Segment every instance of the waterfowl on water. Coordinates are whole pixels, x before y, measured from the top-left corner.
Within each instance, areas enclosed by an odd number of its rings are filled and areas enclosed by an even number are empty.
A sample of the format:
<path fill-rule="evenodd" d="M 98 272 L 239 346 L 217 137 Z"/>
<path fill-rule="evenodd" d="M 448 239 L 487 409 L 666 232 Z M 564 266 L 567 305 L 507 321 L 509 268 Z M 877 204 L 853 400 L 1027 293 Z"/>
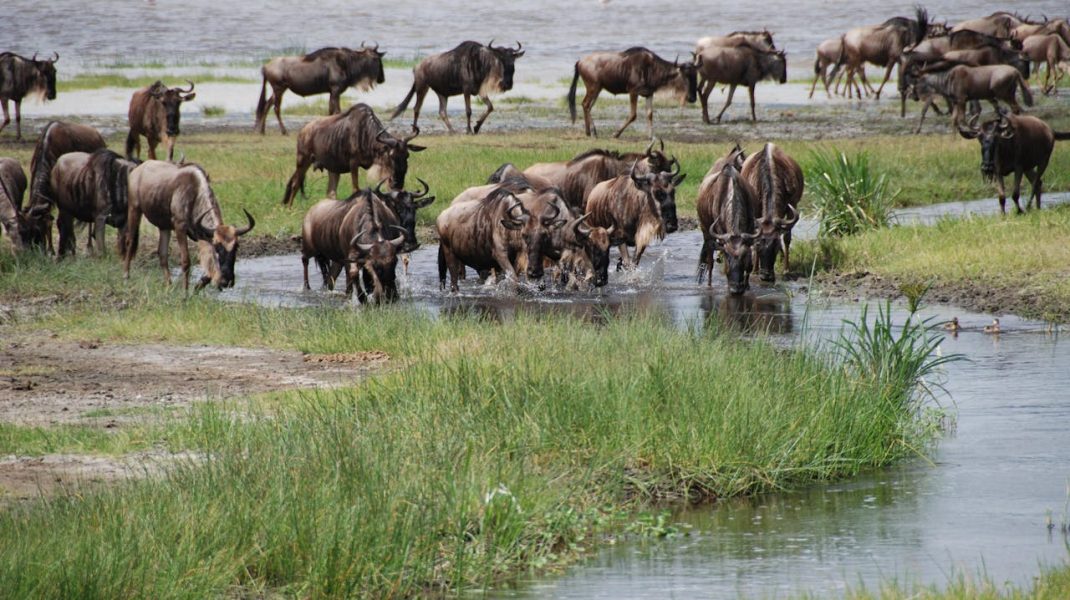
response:
<path fill-rule="evenodd" d="M 984 326 L 983 330 L 985 334 L 986 333 L 1000 333 L 1001 329 L 1000 328 L 999 319 L 997 318 L 993 320 L 992 324 Z"/>
<path fill-rule="evenodd" d="M 958 317 L 954 317 L 948 322 L 943 325 L 943 329 L 958 333 L 961 329 L 961 327 L 957 318 Z"/>

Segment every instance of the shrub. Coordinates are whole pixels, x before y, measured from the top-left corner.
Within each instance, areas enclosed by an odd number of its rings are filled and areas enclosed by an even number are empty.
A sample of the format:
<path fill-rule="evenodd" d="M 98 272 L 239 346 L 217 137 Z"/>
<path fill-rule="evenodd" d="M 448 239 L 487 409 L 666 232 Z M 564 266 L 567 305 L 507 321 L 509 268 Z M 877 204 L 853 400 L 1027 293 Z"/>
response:
<path fill-rule="evenodd" d="M 898 192 L 890 192 L 886 175 L 875 173 L 871 167 L 869 154 L 864 151 L 849 158 L 844 152 L 833 153 L 814 151 L 811 156 L 809 173 L 806 178 L 811 191 L 814 205 L 817 211 L 820 223 L 819 235 L 823 237 L 852 235 L 863 231 L 884 227 L 891 223 L 893 202 Z"/>

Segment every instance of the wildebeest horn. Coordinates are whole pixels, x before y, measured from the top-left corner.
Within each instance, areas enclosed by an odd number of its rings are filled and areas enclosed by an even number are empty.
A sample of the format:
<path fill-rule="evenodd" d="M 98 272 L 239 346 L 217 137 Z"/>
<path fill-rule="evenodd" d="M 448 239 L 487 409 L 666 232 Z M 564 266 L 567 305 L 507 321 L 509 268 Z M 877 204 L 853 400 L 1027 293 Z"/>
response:
<path fill-rule="evenodd" d="M 32 62 L 36 62 L 37 58 L 37 52 L 35 52 L 32 57 L 31 60 Z"/>
<path fill-rule="evenodd" d="M 370 250 L 372 246 L 371 244 L 358 244 L 358 240 L 370 230 L 370 227 L 365 227 L 365 228 L 353 236 L 350 241 L 350 246 L 355 246 L 359 247 L 362 251 L 366 252 Z"/>
<path fill-rule="evenodd" d="M 53 62 L 53 63 L 58 61 L 59 57 L 59 56 L 58 52 L 54 52 L 54 58 L 50 60 Z"/>
<path fill-rule="evenodd" d="M 708 231 L 712 236 L 716 237 L 719 235 L 715 233 L 715 228 L 719 221 L 719 217 L 717 217 L 711 224 L 708 229 Z"/>
<path fill-rule="evenodd" d="M 590 227 L 584 225 L 584 221 L 592 214 L 589 212 L 574 220 L 572 224 L 573 233 L 579 236 L 588 237 L 591 231 Z"/>
<path fill-rule="evenodd" d="M 522 44 L 521 44 L 518 39 L 516 42 L 517 43 L 517 47 L 515 51 L 516 52 L 518 53 L 522 51 Z"/>
<path fill-rule="evenodd" d="M 646 149 L 645 148 L 644 154 L 647 156 L 651 156 L 651 153 L 656 142 L 653 138 L 650 142 L 650 143 Z"/>
<path fill-rule="evenodd" d="M 381 190 L 383 185 L 386 180 L 385 177 L 384 179 L 380 179 L 374 191 L 378 195 L 382 195 L 382 191 Z"/>
<path fill-rule="evenodd" d="M 553 222 L 560 214 L 560 208 L 555 204 L 550 204 L 546 210 L 553 209 L 553 214 L 547 216 L 543 216 L 541 220 L 543 225 L 547 226 Z"/>
<path fill-rule="evenodd" d="M 190 92 L 194 89 L 195 85 L 192 81 L 189 80 L 185 80 L 189 83 L 189 88 L 184 90 L 180 88 L 177 88 L 178 91 L 184 94 Z"/>
<path fill-rule="evenodd" d="M 405 240 L 406 230 L 400 226 L 394 225 L 390 225 L 390 227 L 399 231 L 400 235 L 388 241 L 395 249 L 399 249 L 403 244 Z"/>
<path fill-rule="evenodd" d="M 494 38 L 491 38 L 490 42 L 488 42 L 487 47 L 490 48 L 491 48 L 493 44 Z"/>
<path fill-rule="evenodd" d="M 405 137 L 402 141 L 406 143 L 418 136 L 420 132 L 419 128 L 415 124 L 411 127 L 413 132 L 412 135 Z"/>
<path fill-rule="evenodd" d="M 423 180 L 417 177 L 417 181 L 422 185 L 423 189 L 421 192 L 412 195 L 413 199 L 418 199 L 424 197 L 429 191 L 429 185 Z"/>
<path fill-rule="evenodd" d="M 799 218 L 799 214 L 795 207 L 788 203 L 787 208 L 792 213 L 792 218 L 788 219 L 782 219 L 778 220 L 780 226 L 785 227 L 791 227 L 797 222 Z"/>
<path fill-rule="evenodd" d="M 387 144 L 389 144 L 394 140 L 384 140 L 382 136 L 385 134 L 389 135 L 385 127 L 380 129 L 376 136 L 376 141 Z"/>
<path fill-rule="evenodd" d="M 670 166 L 670 174 L 674 177 L 680 173 L 680 164 L 675 156 L 671 159 Z"/>
<path fill-rule="evenodd" d="M 251 214 L 247 210 L 243 208 L 243 211 L 247 219 L 248 223 L 247 227 L 240 228 L 235 230 L 235 235 L 240 237 L 244 235 L 253 229 L 255 225 L 255 220 Z"/>
<path fill-rule="evenodd" d="M 636 167 L 638 163 L 638 159 L 634 161 L 629 171 L 629 176 L 634 182 L 638 183 L 639 179 L 637 179 L 635 175 Z"/>

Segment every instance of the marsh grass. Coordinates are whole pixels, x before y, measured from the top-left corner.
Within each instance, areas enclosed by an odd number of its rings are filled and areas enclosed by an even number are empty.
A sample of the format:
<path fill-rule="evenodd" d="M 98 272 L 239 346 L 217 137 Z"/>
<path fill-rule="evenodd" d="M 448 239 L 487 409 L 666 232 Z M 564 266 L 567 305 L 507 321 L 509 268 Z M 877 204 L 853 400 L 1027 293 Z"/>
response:
<path fill-rule="evenodd" d="M 870 163 L 870 156 L 866 151 L 850 156 L 843 152 L 827 152 L 814 150 L 810 155 L 806 172 L 811 204 L 816 211 L 820 225 L 819 235 L 825 237 L 838 237 L 856 234 L 863 231 L 885 227 L 891 222 L 895 196 L 899 193 L 892 190 L 887 176 L 873 168 Z"/>
<path fill-rule="evenodd" d="M 226 112 L 224 107 L 221 105 L 202 105 L 201 109 L 204 116 L 209 117 L 214 117 L 223 116 Z"/>
<path fill-rule="evenodd" d="M 222 75 L 210 73 L 201 73 L 184 75 L 177 77 L 162 75 L 129 76 L 117 73 L 99 72 L 101 73 L 83 73 L 70 78 L 60 78 L 57 82 L 57 92 L 61 93 L 79 90 L 92 90 L 106 88 L 122 88 L 139 89 L 150 85 L 156 81 L 161 80 L 170 85 L 185 85 L 186 79 L 199 83 L 252 83 L 255 79 L 231 75 Z"/>

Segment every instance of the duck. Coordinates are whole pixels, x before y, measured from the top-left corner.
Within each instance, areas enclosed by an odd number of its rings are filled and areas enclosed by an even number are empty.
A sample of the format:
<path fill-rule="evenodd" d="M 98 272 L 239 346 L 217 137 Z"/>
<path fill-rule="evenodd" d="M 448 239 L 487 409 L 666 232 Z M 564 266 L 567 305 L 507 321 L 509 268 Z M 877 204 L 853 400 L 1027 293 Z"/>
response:
<path fill-rule="evenodd" d="M 984 326 L 983 331 L 989 334 L 997 334 L 1001 332 L 999 320 L 998 318 L 995 318 L 992 323 L 992 324 Z"/>
<path fill-rule="evenodd" d="M 954 317 L 943 325 L 943 329 L 956 333 L 960 331 L 961 327 L 957 318 L 958 317 Z"/>

